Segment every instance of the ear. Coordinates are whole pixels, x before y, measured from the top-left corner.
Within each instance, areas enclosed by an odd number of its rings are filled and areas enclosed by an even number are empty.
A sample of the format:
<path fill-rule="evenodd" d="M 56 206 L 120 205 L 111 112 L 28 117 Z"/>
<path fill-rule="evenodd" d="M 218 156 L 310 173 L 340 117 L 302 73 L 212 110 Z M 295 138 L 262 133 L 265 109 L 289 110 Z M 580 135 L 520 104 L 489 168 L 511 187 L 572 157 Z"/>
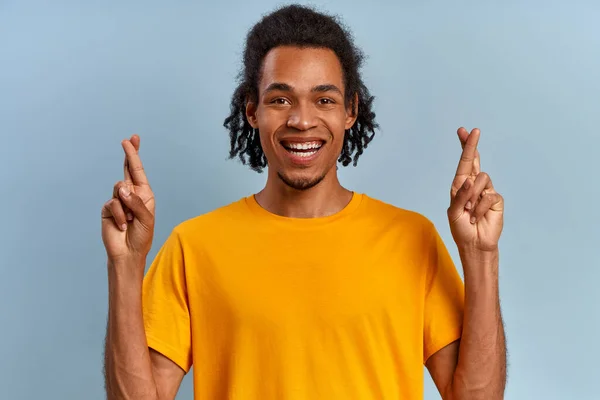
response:
<path fill-rule="evenodd" d="M 356 121 L 358 114 L 358 93 L 355 93 L 354 96 L 353 101 L 349 103 L 346 109 L 346 113 L 345 130 L 350 130 Z M 352 102 L 353 104 L 354 102 L 354 108 L 353 106 Z"/>
<path fill-rule="evenodd" d="M 257 107 L 256 103 L 251 101 L 247 98 L 246 105 L 246 116 L 248 123 L 253 127 L 251 128 L 257 129 L 258 127 L 256 112 L 257 111 Z"/>

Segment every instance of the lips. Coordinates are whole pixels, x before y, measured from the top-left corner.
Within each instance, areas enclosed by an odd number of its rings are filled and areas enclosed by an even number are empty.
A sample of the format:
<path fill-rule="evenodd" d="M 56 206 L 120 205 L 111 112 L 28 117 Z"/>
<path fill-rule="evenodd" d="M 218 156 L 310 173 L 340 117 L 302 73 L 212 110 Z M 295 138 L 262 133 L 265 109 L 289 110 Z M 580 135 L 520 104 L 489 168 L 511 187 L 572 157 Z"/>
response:
<path fill-rule="evenodd" d="M 296 141 L 284 141 L 280 142 L 284 148 L 289 151 L 302 152 L 310 152 L 315 151 L 320 149 L 324 143 L 322 140 L 302 141 L 304 142 Z"/>
<path fill-rule="evenodd" d="M 305 165 L 315 159 L 319 155 L 322 148 L 325 144 L 324 140 L 316 139 L 307 139 L 305 140 L 284 140 L 280 142 L 285 151 L 288 158 L 293 164 Z"/>

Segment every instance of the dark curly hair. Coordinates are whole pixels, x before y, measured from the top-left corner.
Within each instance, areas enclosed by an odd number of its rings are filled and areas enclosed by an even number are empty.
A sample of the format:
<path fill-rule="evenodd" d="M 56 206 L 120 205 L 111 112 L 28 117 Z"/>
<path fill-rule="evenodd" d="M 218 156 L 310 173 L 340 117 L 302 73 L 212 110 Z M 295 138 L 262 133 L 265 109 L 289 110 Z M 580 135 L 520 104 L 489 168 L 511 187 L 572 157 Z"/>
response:
<path fill-rule="evenodd" d="M 271 49 L 280 46 L 293 46 L 309 48 L 327 48 L 333 50 L 340 61 L 344 75 L 346 105 L 351 105 L 355 111 L 358 105 L 357 119 L 353 127 L 345 132 L 343 148 L 338 160 L 344 167 L 352 162 L 355 167 L 359 157 L 372 139 L 378 125 L 375 121 L 375 114 L 372 110 L 373 98 L 362 81 L 359 70 L 364 58 L 363 52 L 354 45 L 351 33 L 335 17 L 318 12 L 308 7 L 296 5 L 290 5 L 279 9 L 264 17 L 248 32 L 243 58 L 243 67 L 238 76 L 239 84 L 232 97 L 230 108 L 231 114 L 224 120 L 224 127 L 229 130 L 231 148 L 229 158 L 239 157 L 243 164 L 248 163 L 253 170 L 260 172 L 268 164 L 260 143 L 259 131 L 251 126 L 247 120 L 245 113 L 247 101 L 258 101 L 258 87 L 263 59 Z"/>

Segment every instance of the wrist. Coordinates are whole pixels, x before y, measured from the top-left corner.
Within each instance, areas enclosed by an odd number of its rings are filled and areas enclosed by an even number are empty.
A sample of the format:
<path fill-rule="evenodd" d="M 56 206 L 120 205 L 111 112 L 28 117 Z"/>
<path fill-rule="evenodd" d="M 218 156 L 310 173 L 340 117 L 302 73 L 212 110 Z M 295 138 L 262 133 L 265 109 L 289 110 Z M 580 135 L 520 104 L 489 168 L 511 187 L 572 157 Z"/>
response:
<path fill-rule="evenodd" d="M 146 257 L 125 257 L 127 258 L 109 259 L 107 264 L 109 284 L 111 283 L 120 285 L 135 286 L 140 286 L 143 280 L 146 261 Z"/>
<path fill-rule="evenodd" d="M 488 251 L 484 251 L 476 249 L 463 248 L 459 248 L 459 254 L 462 264 L 465 276 L 474 274 L 479 275 L 488 275 L 497 276 L 498 274 L 499 258 L 499 253 L 498 249 Z"/>
<path fill-rule="evenodd" d="M 483 250 L 473 247 L 467 246 L 462 247 L 458 247 L 459 254 L 462 261 L 471 261 L 479 263 L 489 263 L 498 262 L 499 256 L 499 252 L 498 248 L 487 250 Z"/>

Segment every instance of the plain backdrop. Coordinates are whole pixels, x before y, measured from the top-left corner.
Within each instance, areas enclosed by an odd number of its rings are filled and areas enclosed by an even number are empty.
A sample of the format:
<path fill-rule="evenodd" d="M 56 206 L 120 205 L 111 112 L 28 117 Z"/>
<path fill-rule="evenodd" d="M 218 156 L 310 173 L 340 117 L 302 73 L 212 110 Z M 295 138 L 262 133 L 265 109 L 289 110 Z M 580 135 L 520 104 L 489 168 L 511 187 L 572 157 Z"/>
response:
<path fill-rule="evenodd" d="M 280 3 L 272 1 L 30 1 L 0 0 L 0 256 L 0 397 L 4 399 L 103 399 L 102 356 L 107 310 L 106 258 L 100 235 L 100 209 L 111 196 L 113 184 L 122 178 L 122 139 L 136 132 L 142 137 L 141 155 L 157 199 L 157 224 L 151 259 L 175 224 L 260 190 L 266 177 L 228 158 L 229 138 L 222 124 L 228 112 L 246 32 L 263 15 Z M 482 166 L 506 200 L 505 228 L 501 241 L 501 293 L 510 357 L 507 399 L 598 400 L 600 318 L 599 257 L 600 221 L 598 163 L 600 112 L 600 6 L 598 2 L 532 1 L 527 2 L 367 1 L 352 3 L 342 0 L 319 3 L 318 8 L 341 16 L 368 57 L 362 73 L 375 98 L 375 108 L 381 129 L 356 166 L 339 169 L 345 186 L 428 216 L 438 227 L 455 260 L 459 262 L 446 220 L 450 184 L 461 152 L 455 129 L 480 127 Z M 185 379 L 177 399 L 192 399 L 191 375 Z M 426 374 L 425 399 L 440 398 Z"/>

